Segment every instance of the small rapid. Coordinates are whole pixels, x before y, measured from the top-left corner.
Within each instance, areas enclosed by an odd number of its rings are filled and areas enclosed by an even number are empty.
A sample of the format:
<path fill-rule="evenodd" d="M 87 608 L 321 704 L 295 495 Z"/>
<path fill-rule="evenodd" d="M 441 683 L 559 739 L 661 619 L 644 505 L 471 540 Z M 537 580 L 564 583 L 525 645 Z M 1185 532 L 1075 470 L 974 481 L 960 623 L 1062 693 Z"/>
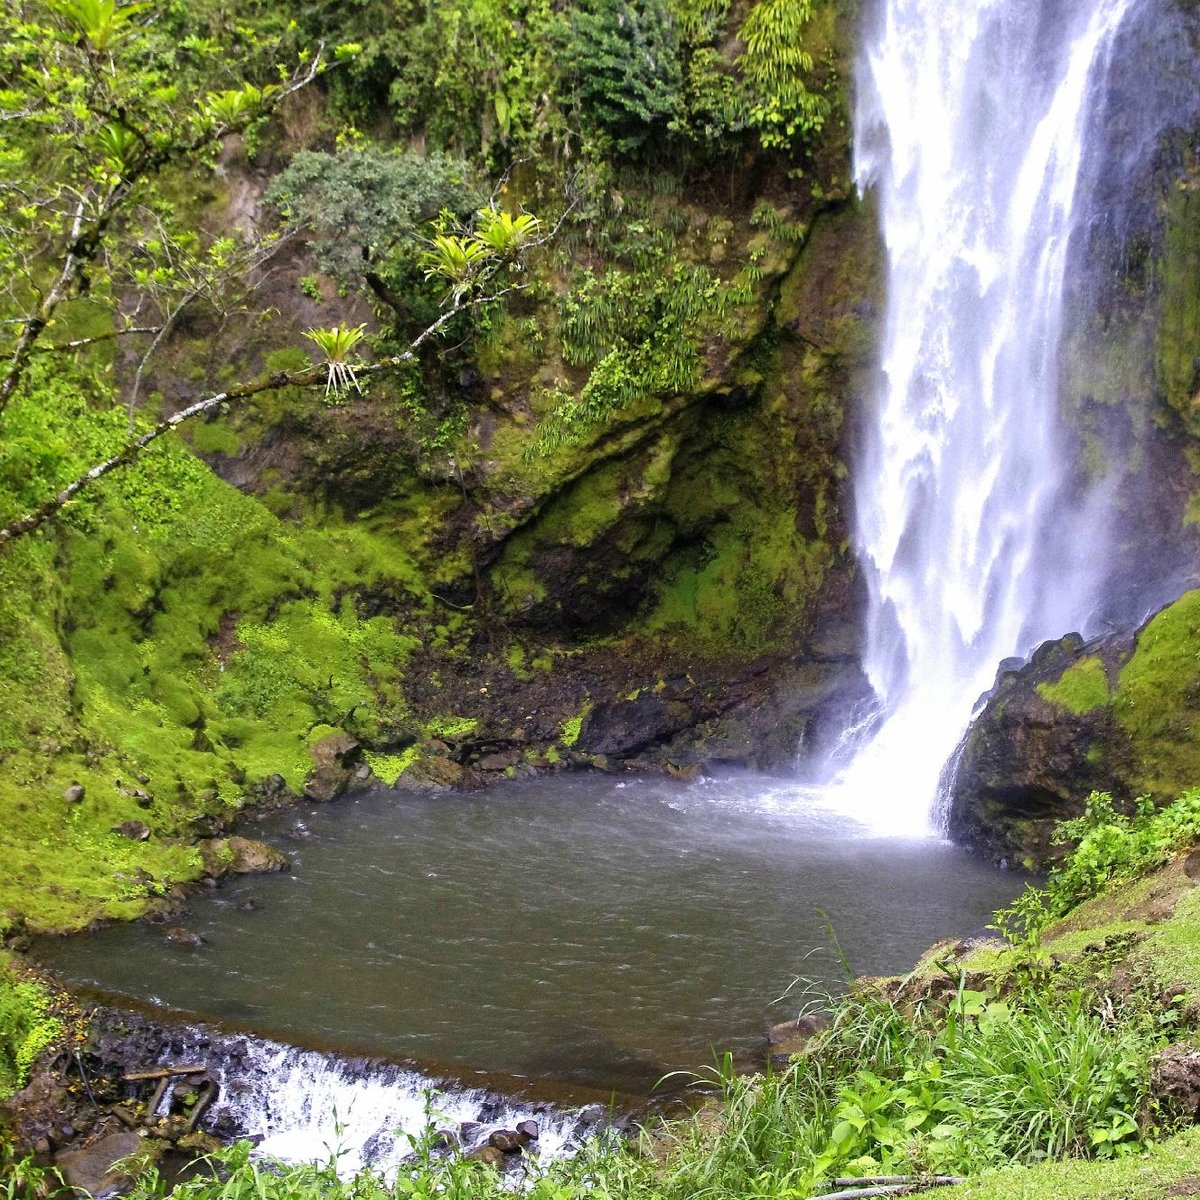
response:
<path fill-rule="evenodd" d="M 939 780 L 980 696 L 991 686 L 999 663 L 1067 630 L 1087 628 L 1105 565 L 1105 493 L 1071 491 L 1071 454 L 1062 439 L 1058 416 L 1059 354 L 1069 244 L 1089 200 L 1081 187 L 1089 116 L 1103 92 L 1115 37 L 1138 0 L 1037 1 L 1019 6 L 1008 0 L 882 0 L 861 61 L 856 124 L 856 175 L 860 188 L 877 192 L 887 259 L 887 306 L 878 391 L 854 477 L 855 541 L 869 593 L 864 665 L 879 708 L 830 788 L 833 801 L 876 832 L 918 834 L 937 831 Z"/>

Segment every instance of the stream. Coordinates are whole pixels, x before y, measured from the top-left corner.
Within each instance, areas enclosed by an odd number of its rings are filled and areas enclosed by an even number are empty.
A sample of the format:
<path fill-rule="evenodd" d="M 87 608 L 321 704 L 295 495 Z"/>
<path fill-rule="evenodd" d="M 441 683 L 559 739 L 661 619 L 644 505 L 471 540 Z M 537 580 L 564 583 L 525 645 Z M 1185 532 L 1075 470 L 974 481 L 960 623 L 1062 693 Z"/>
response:
<path fill-rule="evenodd" d="M 854 973 L 903 972 L 932 941 L 976 932 L 1024 883 L 938 839 L 872 838 L 785 780 L 749 775 L 697 782 L 585 774 L 505 784 L 480 797 L 422 797 L 380 791 L 323 806 L 303 805 L 248 829 L 294 856 L 290 874 L 238 877 L 194 896 L 181 923 L 205 939 L 199 950 L 167 944 L 161 926 L 122 923 L 92 935 L 41 943 L 37 956 L 74 981 L 239 1025 L 298 1044 L 415 1062 L 433 1071 L 451 1068 L 645 1095 L 669 1071 L 702 1068 L 723 1051 L 761 1055 L 765 1030 L 846 984 L 830 927 Z"/>

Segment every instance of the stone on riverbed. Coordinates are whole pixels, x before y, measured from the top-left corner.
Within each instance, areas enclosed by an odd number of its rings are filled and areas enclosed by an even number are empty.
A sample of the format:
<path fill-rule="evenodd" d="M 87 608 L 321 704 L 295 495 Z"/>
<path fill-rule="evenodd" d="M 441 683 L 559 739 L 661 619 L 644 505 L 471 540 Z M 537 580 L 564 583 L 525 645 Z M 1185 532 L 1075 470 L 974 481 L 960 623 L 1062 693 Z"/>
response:
<path fill-rule="evenodd" d="M 320 802 L 329 802 L 339 797 L 349 786 L 361 762 L 362 750 L 361 744 L 349 734 L 342 732 L 327 735 L 309 747 L 309 753 L 314 763 L 314 769 L 309 775 L 303 792 L 307 798 Z"/>
<path fill-rule="evenodd" d="M 128 1185 L 137 1171 L 114 1170 L 115 1164 L 147 1150 L 145 1141 L 132 1132 L 115 1132 L 103 1135 L 88 1146 L 62 1153 L 57 1158 L 55 1164 L 68 1185 L 92 1195 L 98 1195 Z"/>
<path fill-rule="evenodd" d="M 228 838 L 206 839 L 197 844 L 204 866 L 205 874 L 213 879 L 227 873 L 240 874 L 279 872 L 288 869 L 291 864 L 287 855 L 263 842 L 238 836 Z"/>
<path fill-rule="evenodd" d="M 769 1056 L 773 1065 L 785 1065 L 788 1058 L 804 1053 L 812 1039 L 829 1026 L 829 1017 L 822 1013 L 805 1014 L 793 1020 L 775 1024 L 768 1032 Z"/>

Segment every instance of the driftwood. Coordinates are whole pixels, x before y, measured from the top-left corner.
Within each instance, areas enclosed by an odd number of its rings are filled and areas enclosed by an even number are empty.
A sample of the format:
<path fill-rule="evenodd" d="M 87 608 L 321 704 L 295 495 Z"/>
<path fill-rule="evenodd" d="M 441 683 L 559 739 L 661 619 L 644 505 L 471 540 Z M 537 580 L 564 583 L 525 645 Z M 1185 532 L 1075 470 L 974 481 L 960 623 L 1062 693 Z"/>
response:
<path fill-rule="evenodd" d="M 110 1106 L 109 1110 L 123 1125 L 132 1130 L 136 1130 L 139 1126 L 138 1120 L 121 1104 L 114 1104 Z"/>
<path fill-rule="evenodd" d="M 949 1176 L 877 1176 L 873 1177 L 845 1177 L 832 1180 L 828 1186 L 844 1189 L 846 1185 L 854 1185 L 844 1190 L 823 1192 L 813 1196 L 810 1200 L 870 1200 L 870 1198 L 907 1195 L 933 1188 L 966 1183 L 965 1177 Z"/>
<path fill-rule="evenodd" d="M 171 1066 L 127 1073 L 122 1076 L 123 1082 L 136 1082 L 152 1080 L 158 1080 L 170 1077 L 205 1074 L 206 1066 Z"/>
<path fill-rule="evenodd" d="M 188 1119 L 184 1131 L 185 1135 L 190 1134 L 194 1131 L 203 1115 L 216 1099 L 219 1091 L 218 1085 L 213 1080 L 205 1080 L 198 1089 L 199 1095 Z"/>

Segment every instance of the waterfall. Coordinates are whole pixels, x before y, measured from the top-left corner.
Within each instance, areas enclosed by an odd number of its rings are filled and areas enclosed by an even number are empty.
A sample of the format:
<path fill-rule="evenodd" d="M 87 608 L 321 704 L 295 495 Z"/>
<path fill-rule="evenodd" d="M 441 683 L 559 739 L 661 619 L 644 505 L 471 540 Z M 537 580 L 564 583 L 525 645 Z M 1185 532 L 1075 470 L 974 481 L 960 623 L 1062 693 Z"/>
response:
<path fill-rule="evenodd" d="M 833 786 L 841 805 L 879 832 L 928 833 L 936 829 L 939 777 L 1001 660 L 1086 623 L 1103 569 L 1103 497 L 1068 493 L 1069 456 L 1057 426 L 1058 357 L 1068 245 L 1086 200 L 1080 183 L 1089 113 L 1103 87 L 1115 35 L 1137 0 L 880 0 L 875 31 L 868 34 L 859 81 L 855 168 L 859 188 L 876 190 L 887 257 L 887 316 L 882 336 L 880 384 L 856 468 L 855 539 L 869 594 L 864 666 L 880 704 L 872 727 Z"/>

